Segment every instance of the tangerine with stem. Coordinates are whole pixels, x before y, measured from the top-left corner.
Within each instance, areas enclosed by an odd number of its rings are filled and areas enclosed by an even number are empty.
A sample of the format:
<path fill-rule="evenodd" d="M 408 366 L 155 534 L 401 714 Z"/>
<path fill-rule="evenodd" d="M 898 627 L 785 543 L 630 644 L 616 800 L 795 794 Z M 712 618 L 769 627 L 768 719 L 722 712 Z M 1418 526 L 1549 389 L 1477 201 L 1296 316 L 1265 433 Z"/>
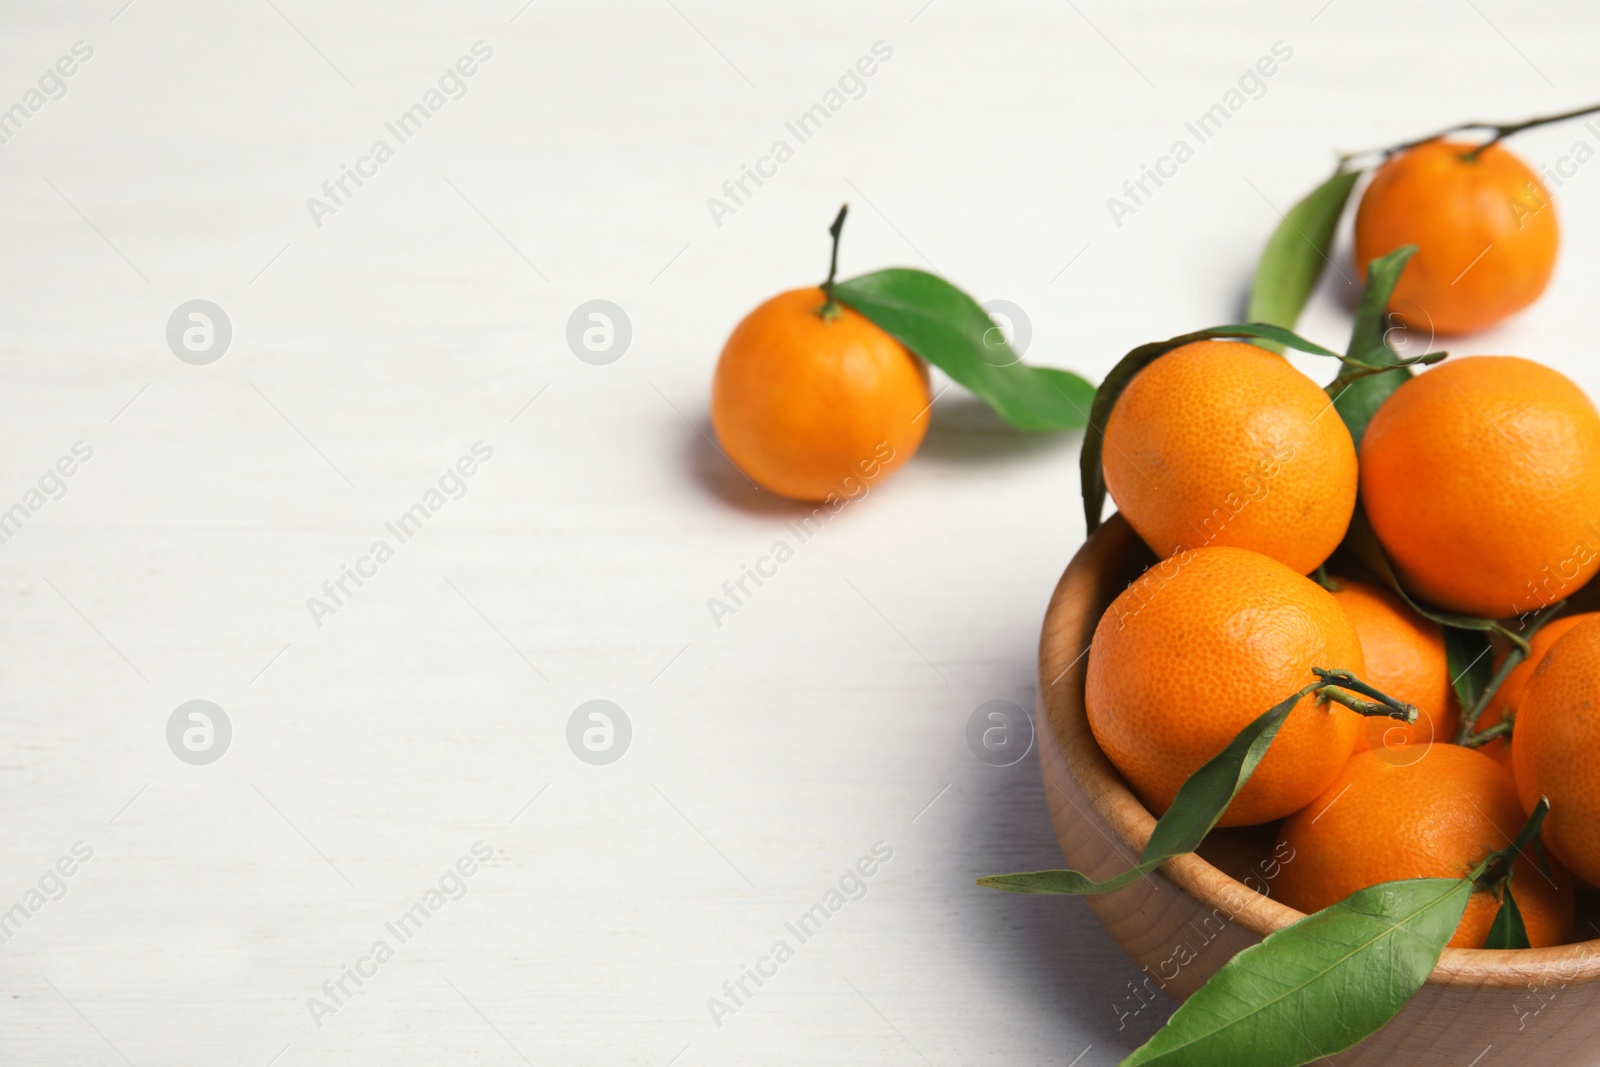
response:
<path fill-rule="evenodd" d="M 827 501 L 856 497 L 863 487 L 892 474 L 918 450 L 929 423 L 931 400 L 926 366 L 889 333 L 836 299 L 833 291 L 839 239 L 847 209 L 842 208 L 831 229 L 833 248 L 828 277 L 822 286 L 782 292 L 754 309 L 738 324 L 724 346 L 713 379 L 710 421 L 727 456 L 754 482 L 779 495 L 803 501 Z"/>

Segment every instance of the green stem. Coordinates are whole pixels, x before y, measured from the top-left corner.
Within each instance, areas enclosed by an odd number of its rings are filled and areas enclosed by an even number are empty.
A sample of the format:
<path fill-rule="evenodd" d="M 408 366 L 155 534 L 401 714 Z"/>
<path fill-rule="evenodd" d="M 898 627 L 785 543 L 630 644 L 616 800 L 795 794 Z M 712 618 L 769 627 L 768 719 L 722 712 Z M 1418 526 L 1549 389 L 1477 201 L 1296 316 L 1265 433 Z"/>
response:
<path fill-rule="evenodd" d="M 1579 117 L 1600 111 L 1600 103 L 1556 114 L 1538 117 L 1517 123 L 1503 124 L 1480 122 L 1469 122 L 1448 127 L 1431 135 L 1383 149 L 1375 149 L 1341 155 L 1339 162 L 1341 169 L 1352 160 L 1366 156 L 1380 154 L 1385 160 L 1396 154 L 1440 139 L 1454 133 L 1472 130 L 1493 130 L 1491 139 L 1475 147 L 1463 157 L 1470 161 L 1474 160 L 1486 149 L 1504 138 L 1531 128 Z"/>
<path fill-rule="evenodd" d="M 1336 580 L 1329 576 L 1325 564 L 1319 564 L 1312 575 L 1313 580 L 1324 589 L 1330 592 L 1339 592 L 1342 588 Z"/>
<path fill-rule="evenodd" d="M 1507 848 L 1491 852 L 1473 871 L 1468 877 L 1473 881 L 1475 889 L 1498 891 L 1509 879 L 1515 859 L 1531 844 L 1537 840 L 1544 821 L 1550 809 L 1548 797 L 1542 795 L 1518 835 Z"/>
<path fill-rule="evenodd" d="M 1475 732 L 1458 742 L 1462 747 L 1477 748 L 1499 737 L 1511 737 L 1514 717 L 1508 713 L 1500 722 L 1481 731 Z"/>
<path fill-rule="evenodd" d="M 1340 371 L 1337 381 L 1347 383 L 1376 374 L 1384 373 L 1391 370 L 1419 365 L 1433 365 L 1445 359 L 1449 353 L 1440 351 L 1409 359 L 1400 360 L 1381 366 L 1370 365 L 1352 357 L 1341 357 L 1341 361 L 1347 369 Z"/>
<path fill-rule="evenodd" d="M 1318 695 L 1323 699 L 1335 701 L 1363 715 L 1390 717 L 1409 723 L 1415 723 L 1419 713 L 1415 706 L 1397 700 L 1379 691 L 1345 670 L 1328 670 L 1313 667 L 1312 671 L 1324 683 Z M 1347 690 L 1371 698 L 1376 704 L 1357 700 L 1341 690 Z"/>
<path fill-rule="evenodd" d="M 1515 633 L 1499 623 L 1494 624 L 1493 630 L 1509 641 L 1512 645 L 1471 708 L 1463 709 L 1455 743 L 1465 745 L 1476 735 L 1476 725 L 1511 672 L 1531 654 L 1530 638 L 1567 606 L 1563 599 L 1537 611 L 1522 634 Z"/>
<path fill-rule="evenodd" d="M 834 290 L 841 232 L 848 210 L 848 204 L 843 204 L 829 230 L 832 240 L 832 250 L 828 275 L 821 288 L 825 297 L 825 302 L 819 313 L 824 320 L 831 320 L 839 315 L 839 306 L 835 299 Z"/>

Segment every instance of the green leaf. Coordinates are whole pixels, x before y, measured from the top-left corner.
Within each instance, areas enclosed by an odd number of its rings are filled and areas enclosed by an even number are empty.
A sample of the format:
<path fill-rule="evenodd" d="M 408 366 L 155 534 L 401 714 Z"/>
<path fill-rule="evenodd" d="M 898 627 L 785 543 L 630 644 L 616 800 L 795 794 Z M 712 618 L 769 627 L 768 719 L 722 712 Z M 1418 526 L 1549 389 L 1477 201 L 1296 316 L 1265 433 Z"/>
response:
<path fill-rule="evenodd" d="M 1411 257 L 1417 252 L 1417 245 L 1407 244 L 1369 263 L 1366 286 L 1359 301 L 1346 354 L 1350 358 L 1368 367 L 1389 367 L 1397 362 L 1387 340 L 1390 329 L 1388 305 L 1398 281 Z"/>
<path fill-rule="evenodd" d="M 1061 430 L 1082 427 L 1088 419 L 1095 387 L 1083 378 L 1063 370 L 1031 366 L 1021 363 L 990 316 L 968 295 L 940 277 L 919 270 L 896 268 L 871 273 L 837 283 L 835 293 L 839 299 L 897 338 L 912 352 L 943 371 L 982 399 L 1012 426 L 1026 430 Z"/>
<path fill-rule="evenodd" d="M 1170 858 L 1196 850 L 1261 761 L 1288 714 L 1307 692 L 1302 690 L 1252 721 L 1219 753 L 1185 780 L 1168 811 L 1159 819 L 1136 867 L 1099 884 L 1080 872 L 1069 870 L 1051 870 L 992 876 L 977 880 L 980 886 L 1016 893 L 1086 895 L 1113 891 L 1138 881 Z"/>
<path fill-rule="evenodd" d="M 1517 836 L 1507 849 L 1510 853 L 1520 856 L 1531 845 L 1539 846 L 1542 842 L 1541 834 L 1543 824 L 1550 810 L 1549 797 L 1541 795 Z M 1549 875 L 1548 867 L 1544 872 Z M 1541 864 L 1543 863 L 1541 850 Z"/>
<path fill-rule="evenodd" d="M 1491 949 L 1515 949 L 1531 947 L 1525 924 L 1513 897 L 1509 881 L 1503 891 L 1500 907 L 1492 924 L 1484 947 Z"/>
<path fill-rule="evenodd" d="M 1389 254 L 1373 260 L 1369 266 L 1367 283 L 1358 306 L 1346 355 L 1348 361 L 1326 389 L 1359 450 L 1367 426 L 1378 409 L 1413 373 L 1407 368 L 1395 366 L 1401 362 L 1388 343 L 1389 326 L 1388 303 L 1407 263 L 1417 250 L 1416 245 L 1405 245 Z M 1390 368 L 1377 373 L 1363 373 L 1362 368 Z"/>
<path fill-rule="evenodd" d="M 1394 368 L 1350 379 L 1336 379 L 1325 388 L 1335 409 L 1351 434 L 1353 442 L 1359 451 L 1367 427 L 1380 407 L 1413 373 L 1407 368 Z"/>
<path fill-rule="evenodd" d="M 1462 709 L 1470 709 L 1475 707 L 1494 675 L 1494 658 L 1487 633 L 1479 630 L 1469 630 L 1447 625 L 1444 631 L 1448 667 L 1457 698 Z"/>
<path fill-rule="evenodd" d="M 1105 378 L 1095 393 L 1089 416 L 1089 425 L 1080 454 L 1080 474 L 1087 532 L 1093 532 L 1100 524 L 1106 493 L 1102 460 L 1104 445 L 1104 428 L 1117 399 L 1136 375 L 1155 360 L 1175 349 L 1196 341 L 1231 338 L 1265 341 L 1319 355 L 1338 358 L 1338 354 L 1305 339 L 1285 328 L 1266 323 L 1252 323 L 1215 327 L 1136 347 L 1126 354 Z M 1261 347 L 1272 348 L 1272 343 Z"/>
<path fill-rule="evenodd" d="M 1122 1067 L 1157 1065 L 1161 1067 L 1299 1067 L 1353 1046 L 1385 1025 L 1423 985 L 1460 921 L 1473 887 L 1468 879 L 1415 879 L 1383 883 L 1360 891 L 1275 933 L 1237 954 L 1175 1012 L 1163 1029 L 1122 1062 Z"/>
<path fill-rule="evenodd" d="M 1340 170 L 1289 210 L 1269 239 L 1256 268 L 1246 314 L 1251 321 L 1272 323 L 1292 329 L 1329 262 L 1338 222 L 1360 172 Z"/>

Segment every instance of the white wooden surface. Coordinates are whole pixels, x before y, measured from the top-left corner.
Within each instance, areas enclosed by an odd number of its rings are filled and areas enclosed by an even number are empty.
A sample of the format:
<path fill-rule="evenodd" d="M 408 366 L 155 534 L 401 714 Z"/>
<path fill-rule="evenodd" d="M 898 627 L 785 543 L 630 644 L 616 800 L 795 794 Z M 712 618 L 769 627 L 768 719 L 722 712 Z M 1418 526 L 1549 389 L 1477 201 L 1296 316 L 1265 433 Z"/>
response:
<path fill-rule="evenodd" d="M 974 759 L 963 736 L 972 709 L 993 698 L 1031 707 L 1037 626 L 1051 586 L 1081 536 L 1074 437 L 1019 437 L 952 389 L 916 461 L 836 519 L 718 629 L 705 602 L 773 543 L 796 510 L 751 490 L 704 439 L 710 368 L 732 323 L 772 292 L 820 280 L 831 213 L 849 199 L 843 270 L 931 264 L 981 297 L 1017 303 L 1032 320 L 1030 358 L 1099 375 L 1132 344 L 1236 317 L 1253 257 L 1282 209 L 1324 175 L 1332 149 L 1381 145 L 1468 117 L 1520 117 L 1600 97 L 1591 48 L 1600 15 L 1581 6 L 1360 0 L 1140 5 L 950 0 L 753 5 L 686 0 L 604 4 L 478 0 L 320 5 L 297 0 L 10 3 L 0 15 L 0 109 L 81 39 L 94 55 L 0 152 L 0 510 L 81 440 L 94 455 L 0 550 L 0 910 L 12 907 L 79 840 L 94 853 L 0 948 L 0 1061 L 23 1064 L 614 1063 L 1112 1064 L 1161 1022 L 1164 1002 L 1120 1022 L 1133 972 L 1079 902 L 1005 897 L 974 888 L 975 875 L 1058 863 L 1033 758 L 1001 770 Z M 1533 314 L 1461 347 L 1537 356 L 1600 391 L 1590 338 L 1600 235 L 1600 163 L 1559 190 L 1568 244 L 1553 288 Z M 319 629 L 305 605 L 479 439 L 495 453 L 454 500 Z M 304 204 L 480 39 L 494 50 L 466 87 L 319 229 Z M 894 50 L 865 88 L 719 228 L 704 204 L 880 40 Z M 1105 203 L 1280 40 L 1294 50 L 1265 88 L 1119 228 Z M 307 1007 L 455 862 L 482 839 L 494 857 L 320 1027 Z M 594 697 L 625 708 L 635 736 L 619 763 L 590 767 L 566 746 L 568 715 Z M 235 333 L 221 361 L 192 367 L 167 350 L 167 316 L 196 297 L 222 305 Z M 220 762 L 190 767 L 167 748 L 167 717 L 197 697 L 225 708 L 235 736 Z M 563 339 L 570 312 L 595 297 L 625 308 L 634 340 L 615 364 L 581 363 Z M 804 946 L 784 930 L 880 840 L 894 857 Z M 720 1028 L 706 1004 L 783 937 L 797 952 Z M 1336 276 L 1302 325 L 1325 342 L 1344 338 L 1346 289 Z M 1530 159 L 1553 162 L 1584 131 L 1568 127 L 1519 140 Z"/>

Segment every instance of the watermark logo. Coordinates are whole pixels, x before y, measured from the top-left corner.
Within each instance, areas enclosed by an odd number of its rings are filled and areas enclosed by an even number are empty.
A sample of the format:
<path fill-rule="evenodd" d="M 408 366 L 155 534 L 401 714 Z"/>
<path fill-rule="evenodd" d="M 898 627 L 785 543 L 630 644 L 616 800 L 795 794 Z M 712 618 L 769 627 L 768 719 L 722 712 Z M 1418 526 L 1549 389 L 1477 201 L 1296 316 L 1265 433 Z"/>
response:
<path fill-rule="evenodd" d="M 1383 335 L 1385 344 L 1394 352 L 1397 360 L 1417 358 L 1430 352 L 1436 339 L 1436 333 L 1431 316 L 1423 306 L 1408 297 L 1391 301 L 1384 320 L 1387 324 Z"/>
<path fill-rule="evenodd" d="M 169 747 L 180 760 L 191 765 L 200 766 L 211 764 L 221 758 L 230 747 L 232 736 L 231 722 L 224 709 L 210 701 L 197 699 L 185 702 L 172 712 L 167 723 L 166 734 Z"/>
<path fill-rule="evenodd" d="M 767 982 L 777 977 L 782 966 L 794 958 L 799 949 L 817 936 L 834 915 L 868 895 L 871 880 L 894 858 L 895 850 L 886 840 L 878 840 L 870 847 L 870 853 L 860 855 L 820 897 L 794 919 L 783 923 L 783 935 L 774 939 L 766 953 L 756 958 L 753 964 L 742 964 L 736 977 L 723 982 L 719 996 L 707 997 L 706 1005 L 711 1022 L 719 1029 L 748 1004 Z"/>
<path fill-rule="evenodd" d="M 167 342 L 174 355 L 185 363 L 198 366 L 208 365 L 217 361 L 225 354 L 231 342 L 232 332 L 231 322 L 225 311 L 212 301 L 197 299 L 180 304 L 172 313 L 167 322 L 166 333 Z"/>
<path fill-rule="evenodd" d="M 64 454 L 38 478 L 36 485 L 25 490 L 20 500 L 0 512 L 0 544 L 8 543 L 25 526 L 32 516 L 38 512 L 49 502 L 63 498 L 68 492 L 68 480 L 95 454 L 93 448 L 81 439 L 71 446 L 69 454 Z"/>
<path fill-rule="evenodd" d="M 381 167 L 395 157 L 398 148 L 417 136 L 431 119 L 451 102 L 461 100 L 468 92 L 468 82 L 494 55 L 494 48 L 481 38 L 470 46 L 470 54 L 464 54 L 438 76 L 436 83 L 425 90 L 420 98 L 392 120 L 384 123 L 385 136 L 375 137 L 365 154 L 357 157 L 353 166 L 342 162 L 338 174 L 324 181 L 320 191 L 322 195 L 308 197 L 306 204 L 311 221 L 319 231 L 328 217 L 340 212 L 367 183 L 378 176 Z"/>
<path fill-rule="evenodd" d="M 1123 197 L 1111 196 L 1106 202 L 1111 221 L 1119 230 L 1126 220 L 1144 207 L 1169 180 L 1176 178 L 1181 167 L 1195 157 L 1198 148 L 1217 136 L 1231 119 L 1252 101 L 1261 99 L 1268 91 L 1268 81 L 1294 56 L 1294 49 L 1282 39 L 1271 44 L 1270 54 L 1262 54 L 1254 65 L 1246 68 L 1232 87 L 1193 120 L 1184 123 L 1185 136 L 1176 138 L 1167 153 L 1156 158 L 1153 164 L 1142 162 L 1138 176 L 1124 181 L 1121 190 Z"/>
<path fill-rule="evenodd" d="M 0 946 L 9 943 L 33 917 L 49 903 L 64 898 L 69 892 L 68 882 L 94 855 L 94 848 L 82 839 L 71 845 L 70 854 L 61 855 L 52 866 L 47 867 L 38 879 L 35 887 L 28 887 L 17 902 L 0 912 Z"/>
<path fill-rule="evenodd" d="M 29 87 L 17 102 L 0 110 L 0 144 L 6 144 L 20 132 L 23 126 L 49 103 L 60 100 L 68 94 L 67 80 L 79 71 L 81 64 L 87 63 L 94 55 L 94 48 L 82 39 L 73 43 L 68 54 L 61 55 L 51 67 L 46 67 L 37 80 L 37 87 Z"/>
<path fill-rule="evenodd" d="M 470 446 L 470 454 L 462 454 L 417 501 L 393 520 L 384 523 L 385 536 L 373 541 L 365 554 L 357 558 L 354 565 L 342 564 L 339 575 L 324 582 L 321 590 L 323 597 L 308 597 L 306 604 L 311 621 L 320 630 L 324 618 L 338 613 L 367 582 L 377 576 L 381 567 L 395 557 L 399 548 L 417 536 L 428 521 L 449 503 L 462 499 L 469 491 L 469 481 L 494 455 L 494 448 L 481 439 Z"/>
<path fill-rule="evenodd" d="M 1034 740 L 1034 728 L 1032 717 L 1016 704 L 1008 700 L 994 699 L 979 705 L 969 717 L 966 732 L 968 746 L 979 760 L 994 767 L 1008 767 L 1020 762 L 1031 750 Z"/>
<path fill-rule="evenodd" d="M 1007 300 L 996 299 L 980 304 L 982 314 L 974 314 L 968 328 L 969 339 L 984 361 L 993 366 L 1007 366 L 1019 362 L 1029 347 L 1032 335 L 1031 321 L 1021 307 Z"/>
<path fill-rule="evenodd" d="M 469 854 L 462 854 L 404 911 L 383 924 L 384 935 L 374 940 L 364 954 L 357 957 L 352 964 L 342 964 L 336 977 L 324 982 L 318 995 L 308 996 L 306 1004 L 311 1021 L 318 1030 L 363 990 L 367 982 L 377 977 L 381 967 L 395 957 L 399 948 L 415 937 L 427 923 L 450 903 L 464 898 L 470 891 L 470 880 L 494 859 L 494 847 L 481 838 L 472 844 Z"/>
<path fill-rule="evenodd" d="M 588 700 L 577 707 L 568 719 L 566 730 L 567 743 L 575 756 L 585 763 L 598 766 L 611 764 L 622 758 L 631 745 L 632 731 L 631 722 L 625 711 L 615 703 L 604 699 Z"/>
<path fill-rule="evenodd" d="M 632 332 L 631 321 L 626 313 L 619 305 L 605 299 L 594 299 L 579 305 L 569 317 L 566 327 L 566 337 L 569 348 L 577 358 L 586 363 L 597 366 L 611 364 L 622 358 L 631 343 Z"/>
<path fill-rule="evenodd" d="M 723 628 L 723 617 L 737 614 L 768 581 L 777 575 L 781 566 L 795 557 L 798 549 L 814 537 L 847 505 L 863 498 L 870 492 L 873 481 L 881 475 L 883 466 L 894 459 L 896 450 L 885 442 L 878 442 L 871 455 L 859 460 L 853 470 L 860 472 L 860 478 L 853 472 L 844 476 L 838 484 L 838 492 L 829 491 L 821 505 L 814 508 L 808 516 L 784 522 L 784 529 L 794 537 L 794 545 L 781 538 L 773 543 L 768 553 L 756 559 L 754 565 L 742 564 L 738 576 L 724 582 L 722 588 L 723 597 L 711 596 L 706 602 L 711 621 L 717 629 Z"/>
<path fill-rule="evenodd" d="M 724 181 L 719 194 L 708 197 L 705 204 L 716 229 L 722 228 L 724 218 L 734 215 L 752 199 L 767 182 L 777 176 L 781 167 L 795 157 L 797 148 L 815 137 L 849 102 L 861 100 L 869 90 L 868 81 L 894 56 L 894 48 L 881 39 L 873 43 L 868 54 L 863 54 L 840 74 L 835 85 L 825 90 L 819 99 L 792 120 L 784 123 L 784 136 L 775 138 L 766 152 L 755 159 L 753 164 L 741 163 L 738 174 Z"/>

